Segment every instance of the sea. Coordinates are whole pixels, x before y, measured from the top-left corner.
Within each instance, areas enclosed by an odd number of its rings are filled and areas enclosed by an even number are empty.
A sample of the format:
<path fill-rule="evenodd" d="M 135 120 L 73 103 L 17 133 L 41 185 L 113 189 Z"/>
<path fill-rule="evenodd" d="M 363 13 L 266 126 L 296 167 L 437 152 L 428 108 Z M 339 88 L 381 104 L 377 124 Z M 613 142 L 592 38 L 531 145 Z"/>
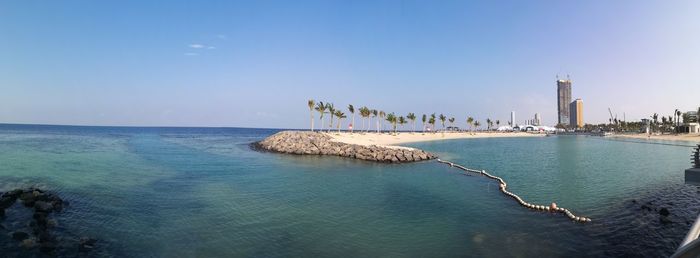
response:
<path fill-rule="evenodd" d="M 331 156 L 302 156 L 255 151 L 251 144 L 279 131 L 274 129 L 226 128 L 102 127 L 1 124 L 0 129 L 0 192 L 18 188 L 37 187 L 57 194 L 71 205 L 51 215 L 57 224 L 49 230 L 67 242 L 84 237 L 97 239 L 94 249 L 87 251 L 60 247 L 55 256 L 112 257 L 667 257 L 675 251 L 700 211 L 700 189 L 684 182 L 684 170 L 690 167 L 691 143 L 618 139 L 589 136 L 566 136 L 448 140 L 407 144 L 437 154 L 440 158 L 502 177 L 508 184 L 508 189 L 531 203 L 547 205 L 553 202 L 579 215 L 591 218 L 590 224 L 573 222 L 563 215 L 529 210 L 503 194 L 494 181 L 433 161 L 404 164 L 383 164 Z M 12 232 L 26 230 L 26 221 L 20 218 L 24 208 L 17 202 L 0 221 L 0 257 L 32 257 L 40 255 L 38 248 L 26 249 L 11 237 Z M 671 214 L 664 218 L 658 213 L 664 207 Z"/>

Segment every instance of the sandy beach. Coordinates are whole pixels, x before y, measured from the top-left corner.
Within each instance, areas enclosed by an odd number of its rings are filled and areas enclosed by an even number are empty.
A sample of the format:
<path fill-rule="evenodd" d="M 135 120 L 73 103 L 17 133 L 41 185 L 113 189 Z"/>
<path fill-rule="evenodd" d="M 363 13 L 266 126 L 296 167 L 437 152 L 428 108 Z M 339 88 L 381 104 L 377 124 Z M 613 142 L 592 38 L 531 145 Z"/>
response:
<path fill-rule="evenodd" d="M 394 146 L 405 143 L 432 141 L 458 139 L 483 138 L 521 137 L 542 137 L 546 135 L 544 134 L 517 132 L 509 132 L 505 133 L 495 132 L 473 132 L 475 133 L 461 132 L 431 133 L 422 133 L 418 132 L 414 133 L 406 132 L 402 132 L 397 134 L 381 133 L 366 133 L 354 132 L 356 133 L 343 132 L 339 133 L 335 132 L 325 133 L 333 138 L 333 141 L 341 142 L 351 144 L 365 145 Z"/>
<path fill-rule="evenodd" d="M 653 135 L 649 135 L 642 133 L 638 134 L 623 134 L 612 136 L 622 138 L 645 139 L 660 140 L 672 141 L 676 141 L 693 142 L 700 143 L 700 134 L 681 134 L 675 135 L 671 134 L 657 135 L 651 134 Z"/>

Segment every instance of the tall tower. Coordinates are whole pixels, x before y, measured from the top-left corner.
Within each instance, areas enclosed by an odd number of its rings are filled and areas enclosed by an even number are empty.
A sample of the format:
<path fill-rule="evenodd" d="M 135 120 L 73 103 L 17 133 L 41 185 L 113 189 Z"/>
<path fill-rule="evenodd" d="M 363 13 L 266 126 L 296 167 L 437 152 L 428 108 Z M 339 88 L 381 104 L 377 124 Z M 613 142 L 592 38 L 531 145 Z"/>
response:
<path fill-rule="evenodd" d="M 567 80 L 561 80 L 557 79 L 557 91 L 558 99 L 557 103 L 558 107 L 558 123 L 564 125 L 568 125 L 570 121 L 570 110 L 569 106 L 571 102 L 571 91 L 572 83 L 567 74 Z"/>
<path fill-rule="evenodd" d="M 515 121 L 515 115 L 514 111 L 511 111 L 511 126 L 514 127 L 516 126 Z"/>
<path fill-rule="evenodd" d="M 581 99 L 577 99 L 570 103 L 570 113 L 571 111 L 570 123 L 571 127 L 580 128 L 584 126 L 583 117 L 583 103 Z"/>

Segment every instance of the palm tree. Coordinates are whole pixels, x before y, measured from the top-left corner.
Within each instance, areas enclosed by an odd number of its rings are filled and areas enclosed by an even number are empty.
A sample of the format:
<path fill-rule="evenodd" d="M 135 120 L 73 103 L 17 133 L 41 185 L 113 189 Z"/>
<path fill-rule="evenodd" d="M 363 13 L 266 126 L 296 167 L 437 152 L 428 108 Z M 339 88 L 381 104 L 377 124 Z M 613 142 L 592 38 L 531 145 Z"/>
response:
<path fill-rule="evenodd" d="M 427 115 L 425 114 L 422 115 L 423 132 L 424 133 L 426 129 L 426 127 Z"/>
<path fill-rule="evenodd" d="M 385 116 L 386 118 L 386 113 L 383 111 L 379 111 L 380 123 L 380 128 L 383 129 L 383 124 Z"/>
<path fill-rule="evenodd" d="M 378 115 L 378 110 L 374 109 L 373 108 L 372 113 L 372 114 L 375 119 Z M 378 132 L 379 134 L 379 123 L 380 125 L 379 119 L 376 119 L 377 134 Z"/>
<path fill-rule="evenodd" d="M 403 125 L 407 123 L 406 119 L 402 116 L 401 115 L 398 119 L 398 123 L 402 126 L 401 127 L 403 131 Z"/>
<path fill-rule="evenodd" d="M 393 125 L 393 130 L 395 134 L 396 131 L 396 121 L 397 119 L 394 113 L 389 113 L 388 115 L 387 113 L 386 119 L 389 123 Z"/>
<path fill-rule="evenodd" d="M 346 118 L 346 115 L 342 112 L 339 110 L 338 109 L 335 113 L 335 115 L 338 119 L 338 126 L 337 124 L 338 133 L 340 133 L 340 130 L 342 119 Z"/>
<path fill-rule="evenodd" d="M 326 113 L 326 105 L 322 102 L 318 102 L 316 108 L 314 109 L 320 113 L 320 118 L 322 125 L 321 123 L 321 128 L 320 130 L 322 131 L 324 126 L 324 122 L 323 117 L 324 113 Z"/>
<path fill-rule="evenodd" d="M 355 122 L 355 118 L 354 114 L 355 110 L 353 105 L 351 103 L 348 107 L 349 113 L 350 111 L 352 118 L 352 122 L 351 127 L 350 129 L 352 134 L 354 132 Z"/>
<path fill-rule="evenodd" d="M 435 128 L 434 127 L 437 120 L 436 119 L 436 114 L 434 113 L 430 115 L 429 124 L 431 124 L 432 131 L 435 132 Z"/>
<path fill-rule="evenodd" d="M 677 118 L 676 123 L 676 127 L 677 127 L 681 124 L 680 123 L 682 112 L 680 110 L 676 109 L 676 114 Z M 676 132 L 678 132 L 677 128 L 676 130 Z"/>
<path fill-rule="evenodd" d="M 500 124 L 500 120 L 496 120 L 496 127 L 498 128 Z"/>
<path fill-rule="evenodd" d="M 361 107 L 359 110 L 360 114 L 363 119 L 363 129 L 367 128 L 365 126 L 366 121 L 370 114 L 370 110 L 365 106 L 366 107 Z"/>
<path fill-rule="evenodd" d="M 491 123 L 492 123 L 490 118 L 488 118 L 486 119 L 487 127 L 487 131 L 491 129 L 490 128 Z"/>
<path fill-rule="evenodd" d="M 447 118 L 447 117 L 442 114 L 440 114 L 439 118 L 441 122 L 443 130 L 444 133 L 445 127 L 445 122 Z"/>
<path fill-rule="evenodd" d="M 475 121 L 474 124 L 475 128 L 476 126 L 477 132 L 480 125 L 481 125 L 479 121 Z"/>
<path fill-rule="evenodd" d="M 468 117 L 467 119 L 467 123 L 469 126 L 469 130 L 471 131 L 473 123 L 474 123 L 474 118 L 472 117 Z"/>
<path fill-rule="evenodd" d="M 313 133 L 314 129 L 314 118 L 313 114 L 315 103 L 316 102 L 312 99 L 310 99 L 309 101 L 308 99 L 308 104 L 310 111 L 310 116 L 311 124 L 310 128 Z"/>
<path fill-rule="evenodd" d="M 448 120 L 450 123 L 450 127 L 452 127 L 454 131 L 454 124 L 455 118 L 453 117 L 449 118 Z"/>
<path fill-rule="evenodd" d="M 330 114 L 330 121 L 328 130 L 329 134 L 333 126 L 333 119 L 335 115 L 335 109 L 333 104 L 331 103 L 327 103 L 326 105 L 326 109 L 328 109 L 328 113 Z"/>
<path fill-rule="evenodd" d="M 412 133 L 415 132 L 415 123 L 416 117 L 414 113 L 408 113 L 407 118 L 411 121 L 413 129 L 412 127 Z"/>

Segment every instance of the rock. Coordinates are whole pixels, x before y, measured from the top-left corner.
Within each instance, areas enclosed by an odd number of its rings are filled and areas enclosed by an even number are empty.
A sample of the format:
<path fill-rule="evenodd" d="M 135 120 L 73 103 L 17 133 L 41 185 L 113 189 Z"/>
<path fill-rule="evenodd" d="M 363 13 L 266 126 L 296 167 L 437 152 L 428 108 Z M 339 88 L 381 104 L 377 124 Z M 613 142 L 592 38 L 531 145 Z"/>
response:
<path fill-rule="evenodd" d="M 36 244 L 35 240 L 31 238 L 28 238 L 21 241 L 20 246 L 26 249 L 31 249 L 35 247 L 36 245 Z"/>
<path fill-rule="evenodd" d="M 669 210 L 666 208 L 661 208 L 659 211 L 659 213 L 660 215 L 666 217 L 664 216 L 669 216 L 670 214 Z"/>
<path fill-rule="evenodd" d="M 2 196 L 4 197 L 0 197 L 0 210 L 5 209 L 10 207 L 15 203 L 16 199 L 16 197 L 8 196 Z"/>
<path fill-rule="evenodd" d="M 417 149 L 398 149 L 379 146 L 374 145 L 370 146 L 333 142 L 332 137 L 324 133 L 303 131 L 284 131 L 275 134 L 257 143 L 251 144 L 252 148 L 257 150 L 302 155 L 330 155 L 353 158 L 378 162 L 411 162 L 432 159 L 433 155 Z M 56 211 L 67 205 L 67 204 L 58 205 L 52 201 L 50 202 Z M 46 201 L 39 196 L 36 201 Z"/>
<path fill-rule="evenodd" d="M 663 224 L 669 224 L 673 222 L 666 216 L 663 216 L 659 218 L 660 222 Z"/>
<path fill-rule="evenodd" d="M 40 244 L 40 251 L 43 253 L 52 253 L 56 248 L 56 247 L 55 243 L 51 242 L 44 242 Z"/>
<path fill-rule="evenodd" d="M 641 209 L 643 210 L 647 210 L 650 211 L 653 209 L 645 204 L 643 204 L 642 206 L 641 204 Z"/>
<path fill-rule="evenodd" d="M 27 239 L 29 236 L 29 234 L 25 232 L 19 231 L 17 231 L 12 233 L 12 238 L 18 241 L 21 241 Z"/>
<path fill-rule="evenodd" d="M 53 205 L 44 201 L 36 201 L 34 205 L 35 210 L 41 212 L 49 212 L 53 209 Z"/>

